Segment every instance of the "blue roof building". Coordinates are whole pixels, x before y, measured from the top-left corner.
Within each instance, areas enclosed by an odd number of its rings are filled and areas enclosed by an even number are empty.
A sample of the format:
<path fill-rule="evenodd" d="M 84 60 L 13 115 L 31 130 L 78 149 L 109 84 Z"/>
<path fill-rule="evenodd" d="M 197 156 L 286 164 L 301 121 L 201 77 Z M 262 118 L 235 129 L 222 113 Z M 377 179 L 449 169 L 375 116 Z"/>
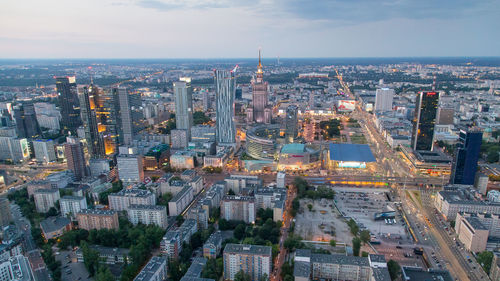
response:
<path fill-rule="evenodd" d="M 329 146 L 329 162 L 330 166 L 337 166 L 341 168 L 366 168 L 366 163 L 375 162 L 377 161 L 371 151 L 370 147 L 366 144 L 361 144 L 331 143 Z"/>

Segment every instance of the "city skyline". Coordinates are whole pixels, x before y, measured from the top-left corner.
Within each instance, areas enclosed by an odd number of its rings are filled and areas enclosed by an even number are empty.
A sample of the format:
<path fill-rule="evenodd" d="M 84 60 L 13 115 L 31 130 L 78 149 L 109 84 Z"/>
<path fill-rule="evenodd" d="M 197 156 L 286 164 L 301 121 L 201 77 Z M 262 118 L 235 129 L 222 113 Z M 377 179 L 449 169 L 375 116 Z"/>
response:
<path fill-rule="evenodd" d="M 499 42 L 494 37 L 500 4 L 496 0 L 470 1 L 418 1 L 358 1 L 354 3 L 338 1 L 316 1 L 312 3 L 300 0 L 288 1 L 162 1 L 156 0 L 87 2 L 41 3 L 31 0 L 2 4 L 1 15 L 3 26 L 9 26 L 0 37 L 2 58 L 227 58 L 254 57 L 259 45 L 265 50 L 264 57 L 355 57 L 500 56 Z M 213 30 L 226 30 L 214 36 Z"/>

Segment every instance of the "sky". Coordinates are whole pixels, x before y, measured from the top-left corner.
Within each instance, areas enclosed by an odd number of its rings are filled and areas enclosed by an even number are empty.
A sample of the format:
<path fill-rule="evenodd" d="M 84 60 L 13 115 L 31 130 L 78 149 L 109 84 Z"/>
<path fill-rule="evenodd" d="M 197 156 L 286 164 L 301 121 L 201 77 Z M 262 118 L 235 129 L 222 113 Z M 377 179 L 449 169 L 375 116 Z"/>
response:
<path fill-rule="evenodd" d="M 264 57 L 410 57 L 435 56 L 500 56 L 500 0 L 274 0 L 42 0 L 2 0 L 0 4 L 0 58 L 239 58 L 256 57 L 260 47 Z"/>

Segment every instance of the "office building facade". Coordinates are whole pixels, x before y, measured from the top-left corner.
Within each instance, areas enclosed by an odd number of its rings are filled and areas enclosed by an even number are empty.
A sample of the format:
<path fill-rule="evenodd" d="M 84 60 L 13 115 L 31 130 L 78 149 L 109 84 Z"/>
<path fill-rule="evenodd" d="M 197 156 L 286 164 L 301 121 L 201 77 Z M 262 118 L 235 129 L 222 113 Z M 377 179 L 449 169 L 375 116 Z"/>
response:
<path fill-rule="evenodd" d="M 297 138 L 298 134 L 298 107 L 295 105 L 291 105 L 286 108 L 285 130 L 285 139 L 287 143 L 293 143 L 296 138 Z"/>
<path fill-rule="evenodd" d="M 433 147 L 434 130 L 440 93 L 438 92 L 421 92 L 417 95 L 415 111 L 413 122 L 411 143 L 412 150 L 422 150 L 431 151 Z"/>
<path fill-rule="evenodd" d="M 459 134 L 459 140 L 457 144 L 457 148 L 455 154 L 455 158 L 452 165 L 452 174 L 450 179 L 450 183 L 455 184 L 473 185 L 475 182 L 475 178 L 477 170 L 478 162 L 480 155 L 480 150 L 482 142 L 482 131 L 469 131 L 461 130 Z"/>
<path fill-rule="evenodd" d="M 144 180 L 143 157 L 140 155 L 120 155 L 116 157 L 117 161 L 118 173 L 119 179 L 126 183 L 136 183 L 143 182 Z"/>
<path fill-rule="evenodd" d="M 68 76 L 66 77 L 56 77 L 56 88 L 59 102 L 61 109 L 61 114 L 62 118 L 61 120 L 62 128 L 66 131 L 70 131 L 75 132 L 78 127 L 82 124 L 80 114 L 80 105 L 77 91 L 76 78 L 73 76 Z"/>

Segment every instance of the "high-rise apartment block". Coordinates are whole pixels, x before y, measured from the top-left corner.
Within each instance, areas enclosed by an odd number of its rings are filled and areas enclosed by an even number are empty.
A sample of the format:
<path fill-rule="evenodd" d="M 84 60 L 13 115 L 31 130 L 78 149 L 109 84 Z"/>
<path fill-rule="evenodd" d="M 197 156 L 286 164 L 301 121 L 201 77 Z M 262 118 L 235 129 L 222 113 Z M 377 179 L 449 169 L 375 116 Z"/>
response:
<path fill-rule="evenodd" d="M 115 229 L 115 230 L 119 229 L 119 224 L 118 215 L 117 211 L 111 210 L 88 209 L 84 209 L 76 214 L 77 221 L 80 229 L 90 230 L 94 229 L 98 230 L 103 229 Z"/>
<path fill-rule="evenodd" d="M 392 89 L 386 88 L 376 89 L 376 95 L 375 102 L 374 111 L 380 111 L 378 112 L 387 111 L 392 111 L 393 100 L 395 93 L 396 92 Z"/>
<path fill-rule="evenodd" d="M 240 196 L 228 195 L 224 196 L 221 202 L 221 217 L 227 220 L 241 220 L 247 223 L 255 223 L 256 211 L 255 201 L 254 197 L 244 196 Z"/>
<path fill-rule="evenodd" d="M 459 139 L 457 143 L 457 148 L 452 167 L 452 174 L 450 179 L 450 183 L 455 184 L 473 185 L 475 181 L 475 177 L 477 170 L 478 162 L 480 155 L 480 150 L 482 142 L 482 132 L 477 130 L 475 131 L 470 130 L 470 131 L 461 130 L 459 134 Z"/>
<path fill-rule="evenodd" d="M 216 105 L 216 139 L 218 145 L 231 145 L 235 143 L 236 130 L 234 120 L 234 113 L 235 77 L 233 71 L 219 70 L 215 70 Z"/>
<path fill-rule="evenodd" d="M 167 228 L 168 224 L 167 219 L 167 212 L 165 206 L 155 205 L 130 205 L 127 210 L 128 216 L 129 221 L 134 225 L 141 223 L 147 225 L 153 224 L 158 226 L 162 228 Z"/>
<path fill-rule="evenodd" d="M 55 207 L 56 203 L 60 198 L 60 196 L 59 189 L 38 189 L 38 190 L 34 192 L 34 200 L 37 212 L 41 213 L 45 213 L 49 211 L 51 207 Z"/>
<path fill-rule="evenodd" d="M 156 205 L 156 199 L 155 194 L 147 190 L 137 189 L 123 189 L 116 193 L 109 194 L 108 197 L 109 205 L 110 209 L 118 211 L 123 211 L 128 209 L 130 205 Z"/>
<path fill-rule="evenodd" d="M 242 271 L 250 276 L 250 280 L 257 281 L 265 275 L 269 277 L 272 269 L 272 249 L 268 246 L 249 245 L 241 244 L 227 244 L 224 249 L 223 257 L 224 271 L 224 280 L 234 280 L 236 274 L 240 271 Z"/>
<path fill-rule="evenodd" d="M 420 92 L 417 97 L 416 102 L 415 112 L 413 120 L 413 126 L 411 142 L 411 146 L 413 150 L 423 150 L 430 151 L 433 149 L 434 127 L 435 127 L 438 104 L 440 95 L 439 92 Z"/>
<path fill-rule="evenodd" d="M 86 198 L 82 196 L 70 196 L 66 195 L 66 196 L 61 197 L 59 201 L 61 214 L 62 216 L 67 217 L 67 216 L 76 217 L 77 213 L 84 209 L 87 209 L 87 205 Z"/>

